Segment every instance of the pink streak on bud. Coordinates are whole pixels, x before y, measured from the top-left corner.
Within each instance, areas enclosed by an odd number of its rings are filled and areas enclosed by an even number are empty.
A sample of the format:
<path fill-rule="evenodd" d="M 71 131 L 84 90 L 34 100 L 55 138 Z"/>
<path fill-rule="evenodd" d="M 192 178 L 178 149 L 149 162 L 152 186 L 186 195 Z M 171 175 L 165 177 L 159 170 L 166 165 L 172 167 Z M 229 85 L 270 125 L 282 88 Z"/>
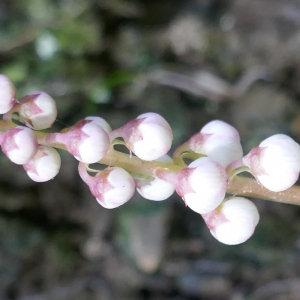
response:
<path fill-rule="evenodd" d="M 26 127 L 18 126 L 7 131 L 2 135 L 2 139 L 1 146 L 4 153 L 13 163 L 17 164 L 22 165 L 26 163 L 33 158 L 36 153 L 38 149 L 38 145 L 36 136 L 32 130 Z"/>
<path fill-rule="evenodd" d="M 14 136 L 23 130 L 22 128 L 12 128 L 4 134 L 4 138 L 3 142 L 1 146 L 3 147 L 3 151 L 7 156 L 7 153 L 13 150 L 19 150 L 18 144 L 17 146 Z"/>
<path fill-rule="evenodd" d="M 189 143 L 189 145 L 190 149 L 197 153 L 201 153 L 205 154 L 203 149 L 203 145 L 211 135 L 212 134 L 204 134 L 200 132 L 193 135 L 190 139 L 188 143 Z"/>
<path fill-rule="evenodd" d="M 99 204 L 108 209 L 116 208 L 125 203 L 133 196 L 135 189 L 135 184 L 133 179 L 128 172 L 118 167 L 114 167 L 108 168 L 102 171 L 99 171 L 95 177 L 93 177 L 88 174 L 84 164 L 83 163 L 79 163 L 78 169 L 80 176 L 84 182 L 88 185 L 93 196 L 95 197 Z"/>
<path fill-rule="evenodd" d="M 237 159 L 243 157 L 243 151 L 240 143 L 240 139 L 239 134 L 235 128 L 228 124 L 220 120 L 215 120 L 210 122 L 203 127 L 200 132 L 192 136 L 186 144 L 186 148 L 189 148 L 195 152 L 205 155 L 216 161 L 220 164 L 225 168 L 232 162 Z"/>
<path fill-rule="evenodd" d="M 38 182 L 43 182 L 48 181 L 54 178 L 58 173 L 60 169 L 61 163 L 61 159 L 58 153 L 54 148 L 46 146 L 39 146 L 38 152 L 36 154 L 29 162 L 23 165 L 23 167 L 27 174 L 33 181 Z"/>
<path fill-rule="evenodd" d="M 251 150 L 243 159 L 243 164 L 248 167 L 255 178 L 266 188 L 274 192 L 281 192 L 291 187 L 298 179 L 300 170 L 300 146 L 291 138 L 283 134 L 276 134 L 262 141 L 259 146 Z"/>
<path fill-rule="evenodd" d="M 84 142 L 85 139 L 89 138 L 89 135 L 85 133 L 82 129 L 85 125 L 91 122 L 90 120 L 82 120 L 77 123 L 74 126 L 71 130 L 64 134 L 66 138 L 65 139 L 65 143 L 69 152 L 80 160 L 82 159 L 80 153 L 80 144 Z"/>
<path fill-rule="evenodd" d="M 95 176 L 91 182 L 90 186 L 90 190 L 92 194 L 98 201 L 99 202 L 103 204 L 103 206 L 104 206 L 108 205 L 106 204 L 104 195 L 109 191 L 114 189 L 114 185 L 113 187 L 108 180 L 108 177 L 113 170 L 111 167 L 100 172 Z"/>
<path fill-rule="evenodd" d="M 57 114 L 57 110 L 55 101 L 47 94 L 43 92 L 36 92 L 26 96 L 21 99 L 18 105 L 18 109 L 19 113 L 20 121 L 26 124 L 27 126 L 37 130 L 41 130 L 46 129 L 52 126 L 52 125 L 56 119 Z"/>
<path fill-rule="evenodd" d="M 251 237 L 259 220 L 259 214 L 257 209 L 255 205 L 249 200 L 245 198 L 239 197 L 233 197 L 223 202 L 218 208 L 207 214 L 202 215 L 206 224 L 210 230 L 212 235 L 219 241 L 225 244 L 230 245 L 236 245 L 244 242 Z"/>
<path fill-rule="evenodd" d="M 112 132 L 110 135 L 111 140 L 121 136 L 124 139 L 127 146 L 134 154 L 143 160 L 150 161 L 155 160 L 164 155 L 168 152 L 172 144 L 173 134 L 170 126 L 163 117 L 155 113 L 146 113 L 139 116 L 134 120 L 130 121 L 122 127 Z"/>
<path fill-rule="evenodd" d="M 177 193 L 182 197 L 186 205 L 196 212 L 202 214 L 208 213 L 218 207 L 223 200 L 226 192 L 228 179 L 226 171 L 221 165 L 207 157 L 202 157 L 191 163 L 188 168 L 184 169 L 177 174 L 175 185 Z"/>
<path fill-rule="evenodd" d="M 31 118 L 32 116 L 43 112 L 41 108 L 35 103 L 35 101 L 41 94 L 41 92 L 37 92 L 30 95 L 28 95 L 22 98 L 20 101 L 22 109 L 22 115 L 27 118 Z"/>
<path fill-rule="evenodd" d="M 185 168 L 177 174 L 176 181 L 177 179 L 176 190 L 177 194 L 181 197 L 182 197 L 185 202 L 184 195 L 192 193 L 196 193 L 195 192 L 189 180 L 190 177 L 196 168 Z"/>
<path fill-rule="evenodd" d="M 40 158 L 48 156 L 50 155 L 42 151 L 38 150 L 38 151 L 34 157 L 33 159 L 32 159 L 27 163 L 23 165 L 24 170 L 36 174 L 34 175 L 38 175 L 36 161 L 37 160 L 42 159 Z"/>
<path fill-rule="evenodd" d="M 256 175 L 254 176 L 263 175 L 268 175 L 261 162 L 261 158 L 266 150 L 266 148 L 264 147 L 256 147 L 252 149 L 249 154 L 245 156 L 242 160 L 244 165 L 249 167 L 250 165 L 251 167 L 251 172 Z"/>
<path fill-rule="evenodd" d="M 214 211 L 207 214 L 203 214 L 202 216 L 208 228 L 212 231 L 214 231 L 218 225 L 223 224 L 221 223 L 229 222 L 229 221 L 226 217 L 219 209 L 215 209 Z"/>

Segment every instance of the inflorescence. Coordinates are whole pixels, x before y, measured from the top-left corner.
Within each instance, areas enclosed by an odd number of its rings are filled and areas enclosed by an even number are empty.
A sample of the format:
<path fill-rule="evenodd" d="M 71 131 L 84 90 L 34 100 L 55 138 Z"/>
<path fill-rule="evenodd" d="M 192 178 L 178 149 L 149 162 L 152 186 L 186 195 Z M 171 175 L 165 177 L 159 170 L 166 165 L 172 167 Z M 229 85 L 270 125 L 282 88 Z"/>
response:
<path fill-rule="evenodd" d="M 293 186 L 298 178 L 300 170 L 300 146 L 288 136 L 281 134 L 274 135 L 266 139 L 244 156 L 238 131 L 230 125 L 220 120 L 211 121 L 185 143 L 177 148 L 172 158 L 167 155 L 172 145 L 173 134 L 170 126 L 163 117 L 155 113 L 144 113 L 117 130 L 112 130 L 109 124 L 101 117 L 91 116 L 79 121 L 74 125 L 57 133 L 47 133 L 40 131 L 51 127 L 57 116 L 57 108 L 54 100 L 44 92 L 35 92 L 17 101 L 16 90 L 12 81 L 4 75 L 0 75 L 0 112 L 3 116 L 3 121 L 0 121 L 0 144 L 3 152 L 13 163 L 21 165 L 33 181 L 44 182 L 54 178 L 58 174 L 61 164 L 60 154 L 54 148 L 65 149 L 79 161 L 78 171 L 81 178 L 88 186 L 91 193 L 100 205 L 109 209 L 119 207 L 132 198 L 136 190 L 145 199 L 160 201 L 169 198 L 175 191 L 183 200 L 186 206 L 202 216 L 212 235 L 220 242 L 231 245 L 239 244 L 251 237 L 259 220 L 259 213 L 254 203 L 245 198 L 234 196 L 226 197 L 227 188 L 236 175 L 245 171 L 251 173 L 260 185 L 273 192 L 281 192 Z M 130 155 L 115 151 L 114 146 L 119 144 L 124 145 L 130 150 Z M 89 166 L 95 162 L 109 166 L 103 170 L 93 170 Z M 194 160 L 187 167 L 185 158 Z"/>

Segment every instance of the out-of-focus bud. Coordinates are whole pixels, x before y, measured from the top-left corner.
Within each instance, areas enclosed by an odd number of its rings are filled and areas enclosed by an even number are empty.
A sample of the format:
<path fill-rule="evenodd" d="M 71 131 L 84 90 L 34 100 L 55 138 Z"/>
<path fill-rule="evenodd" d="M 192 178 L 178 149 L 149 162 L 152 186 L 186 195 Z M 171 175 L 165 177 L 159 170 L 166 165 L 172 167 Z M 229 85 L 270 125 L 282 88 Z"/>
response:
<path fill-rule="evenodd" d="M 0 114 L 4 114 L 11 110 L 14 104 L 15 104 L 16 96 L 16 91 L 15 87 L 13 83 L 9 78 L 4 75 L 0 74 Z"/>
<path fill-rule="evenodd" d="M 104 129 L 107 133 L 108 134 L 112 131 L 111 127 L 103 118 L 96 116 L 90 116 L 86 118 L 85 119 L 85 120 L 89 120 L 93 122 L 90 122 L 98 125 Z"/>
<path fill-rule="evenodd" d="M 34 132 L 30 129 L 26 127 L 21 126 L 17 126 L 17 127 L 10 129 L 1 135 L 1 144 L 2 150 L 7 157 L 15 164 L 22 165 L 28 162 L 33 158 L 36 153 L 38 149 L 38 145 L 36 136 Z"/>
<path fill-rule="evenodd" d="M 242 147 L 240 143 L 240 137 L 238 132 L 235 128 L 228 124 L 220 120 L 215 120 L 210 122 L 203 127 L 200 132 L 192 136 L 188 142 L 189 148 L 195 152 L 203 154 L 209 157 L 217 162 L 225 168 L 232 162 L 237 159 L 243 157 L 243 151 Z"/>
<path fill-rule="evenodd" d="M 252 202 L 247 199 L 239 197 L 235 197 L 230 199 L 223 202 L 218 208 L 211 212 L 207 214 L 202 215 L 206 223 L 212 234 L 216 239 L 222 243 L 230 245 L 234 245 L 239 244 L 244 242 L 251 237 L 259 220 L 259 215 L 258 211 L 256 207 Z"/>
<path fill-rule="evenodd" d="M 54 148 L 46 146 L 40 146 L 35 156 L 27 163 L 23 165 L 24 170 L 25 170 L 30 178 L 34 181 L 39 182 L 43 182 L 48 181 L 54 178 L 58 173 L 60 169 L 61 163 L 61 159 L 59 154 Z"/>
<path fill-rule="evenodd" d="M 112 209 L 120 206 L 130 200 L 133 195 L 135 191 L 135 184 L 133 179 L 128 172 L 121 168 L 117 167 L 110 167 L 104 170 L 99 172 L 93 177 L 88 174 L 85 167 L 84 163 L 79 163 L 79 168 L 78 166 L 79 173 L 83 181 L 88 185 L 93 196 L 95 197 L 99 204 L 108 209 Z"/>
<path fill-rule="evenodd" d="M 135 119 L 129 122 L 122 127 L 112 132 L 110 135 L 111 140 L 117 137 L 122 137 L 125 141 L 127 146 L 135 155 L 144 160 L 149 161 L 155 160 L 164 155 L 168 152 L 172 144 L 173 134 L 170 126 L 164 118 L 158 114 L 149 112 L 151 113 L 146 113 L 139 116 Z"/>
<path fill-rule="evenodd" d="M 57 111 L 56 102 L 47 94 L 43 92 L 36 92 L 26 96 L 21 99 L 18 105 L 19 116 L 19 120 L 25 124 L 29 127 L 37 130 L 41 130 L 45 129 L 50 128 L 56 119 L 57 115 Z"/>
<path fill-rule="evenodd" d="M 150 200 L 158 201 L 165 200 L 171 196 L 175 191 L 175 187 L 170 183 L 164 180 L 157 177 L 155 177 L 152 181 L 140 179 L 135 180 L 138 193 L 144 198 Z M 173 163 L 173 160 L 168 155 L 164 155 L 164 156 L 156 160 L 157 161 L 168 163 Z"/>
<path fill-rule="evenodd" d="M 72 154 L 78 161 L 89 164 L 95 163 L 102 159 L 106 154 L 110 147 L 110 141 L 109 137 L 107 133 L 103 128 L 89 120 L 81 120 L 71 127 L 69 131 L 60 133 L 49 134 L 46 138 L 39 139 L 39 142 L 42 144 L 50 145 L 54 143 L 60 143 L 65 145 L 68 152 Z"/>
<path fill-rule="evenodd" d="M 272 191 L 279 192 L 289 188 L 298 180 L 300 169 L 300 146 L 291 138 L 283 134 L 276 134 L 262 141 L 258 147 L 252 149 L 242 160 L 243 164 L 248 167 L 250 171 L 263 186 Z"/>
<path fill-rule="evenodd" d="M 182 197 L 186 205 L 199 214 L 205 214 L 212 211 L 221 204 L 225 196 L 228 178 L 225 169 L 218 163 L 207 157 L 202 157 L 191 163 L 188 168 L 186 168 L 179 172 L 176 179 L 176 190 L 178 195 Z"/>

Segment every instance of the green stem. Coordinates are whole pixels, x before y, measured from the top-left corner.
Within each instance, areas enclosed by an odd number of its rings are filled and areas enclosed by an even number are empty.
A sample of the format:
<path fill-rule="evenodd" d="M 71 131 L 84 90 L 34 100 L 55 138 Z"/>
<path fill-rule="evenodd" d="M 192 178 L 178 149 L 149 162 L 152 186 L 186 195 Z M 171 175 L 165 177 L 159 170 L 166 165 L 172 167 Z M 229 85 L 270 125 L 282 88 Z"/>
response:
<path fill-rule="evenodd" d="M 185 165 L 179 165 L 155 161 L 144 161 L 135 156 L 130 155 L 113 150 L 113 145 L 104 158 L 97 163 L 109 166 L 117 166 L 125 169 L 130 173 L 139 174 L 148 177 L 152 177 L 162 172 L 172 174 L 176 174 L 186 167 Z M 256 198 L 283 203 L 296 205 L 300 205 L 300 187 L 294 186 L 287 190 L 282 192 L 273 192 L 268 190 L 257 183 L 255 179 L 240 176 L 236 176 L 229 181 L 227 192 L 230 194 Z M 53 147 L 66 150 L 65 146 L 61 144 L 51 144 Z M 46 133 L 36 132 L 37 136 L 41 139 L 47 135 Z"/>
<path fill-rule="evenodd" d="M 257 183 L 255 179 L 240 176 L 236 176 L 229 182 L 228 186 L 227 193 L 237 195 L 256 198 L 283 203 L 298 205 L 300 205 L 300 187 L 294 186 L 287 190 L 282 192 L 273 192 L 268 190 Z M 111 166 L 118 166 L 123 168 L 132 173 L 138 173 L 147 176 L 153 176 L 162 171 L 169 173 L 178 173 L 185 167 L 172 164 L 153 161 L 143 161 L 137 157 L 133 156 L 131 157 L 127 154 L 121 153 L 111 149 L 103 159 L 99 161 L 99 163 Z"/>

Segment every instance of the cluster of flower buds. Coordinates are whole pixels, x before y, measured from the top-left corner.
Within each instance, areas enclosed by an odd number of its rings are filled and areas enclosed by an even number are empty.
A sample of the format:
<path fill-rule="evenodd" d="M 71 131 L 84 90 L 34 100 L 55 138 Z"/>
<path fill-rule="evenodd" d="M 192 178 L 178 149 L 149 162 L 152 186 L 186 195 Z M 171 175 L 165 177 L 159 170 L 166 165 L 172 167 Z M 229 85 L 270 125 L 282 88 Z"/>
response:
<path fill-rule="evenodd" d="M 0 112 L 3 116 L 3 121 L 0 121 L 0 144 L 3 152 L 13 163 L 21 165 L 32 180 L 39 182 L 47 181 L 55 177 L 60 170 L 61 160 L 56 148 L 66 150 L 79 161 L 78 174 L 88 186 L 91 193 L 100 205 L 109 209 L 115 208 L 129 201 L 136 191 L 147 200 L 160 201 L 167 199 L 176 191 L 188 207 L 202 216 L 212 235 L 220 242 L 231 245 L 242 243 L 252 235 L 259 220 L 258 210 L 250 200 L 238 197 L 225 198 L 229 182 L 239 173 L 245 171 L 250 172 L 260 185 L 273 192 L 280 192 L 289 188 L 297 181 L 300 170 L 300 146 L 288 136 L 280 134 L 269 137 L 244 156 L 238 131 L 230 125 L 220 120 L 211 121 L 185 143 L 177 148 L 172 158 L 167 155 L 172 145 L 173 134 L 170 126 L 163 117 L 155 113 L 145 113 L 114 131 L 105 120 L 99 117 L 88 117 L 57 133 L 45 133 L 40 131 L 51 127 L 57 116 L 56 102 L 44 92 L 35 92 L 16 101 L 16 90 L 11 80 L 4 75 L 0 75 Z M 113 148 L 117 144 L 125 145 L 130 150 L 130 155 L 121 154 Z M 107 164 L 107 168 L 103 170 L 90 169 L 89 165 L 94 163 Z M 189 166 L 185 164 L 184 158 L 193 159 Z"/>
<path fill-rule="evenodd" d="M 36 130 L 40 130 L 50 128 L 56 119 L 57 114 L 56 103 L 50 96 L 43 92 L 36 92 L 26 96 L 17 101 L 16 90 L 11 80 L 4 75 L 0 75 L 0 113 L 3 114 L 3 121 L 0 121 L 0 144 L 3 152 L 8 158 L 12 162 L 19 165 L 23 165 L 23 167 L 31 179 L 38 182 L 43 182 L 51 179 L 57 175 L 59 171 L 61 163 L 60 157 L 58 153 L 54 148 L 41 145 L 38 140 L 38 135 Z M 17 125 L 14 120 L 24 124 L 24 126 Z"/>

